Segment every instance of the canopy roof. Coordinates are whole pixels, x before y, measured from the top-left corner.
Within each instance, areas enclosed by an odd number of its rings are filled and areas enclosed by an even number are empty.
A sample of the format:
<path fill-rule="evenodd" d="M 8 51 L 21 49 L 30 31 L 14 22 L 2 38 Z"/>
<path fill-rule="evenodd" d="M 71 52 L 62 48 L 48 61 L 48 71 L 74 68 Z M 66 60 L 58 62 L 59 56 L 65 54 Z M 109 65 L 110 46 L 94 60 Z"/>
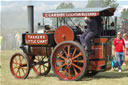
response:
<path fill-rule="evenodd" d="M 53 18 L 58 17 L 82 17 L 97 16 L 112 16 L 114 13 L 116 9 L 114 8 L 108 7 L 104 7 L 106 8 L 81 8 L 77 9 L 79 8 L 65 9 L 52 10 L 46 11 L 47 12 L 43 13 L 43 17 Z"/>

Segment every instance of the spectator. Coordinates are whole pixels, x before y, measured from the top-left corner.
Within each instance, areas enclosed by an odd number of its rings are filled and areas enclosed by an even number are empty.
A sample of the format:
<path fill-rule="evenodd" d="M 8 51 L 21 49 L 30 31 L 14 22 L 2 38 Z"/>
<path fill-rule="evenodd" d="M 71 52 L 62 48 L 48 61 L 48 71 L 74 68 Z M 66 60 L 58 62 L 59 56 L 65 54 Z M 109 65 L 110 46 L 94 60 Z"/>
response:
<path fill-rule="evenodd" d="M 21 42 L 21 38 L 19 33 L 16 33 L 15 37 L 16 43 L 16 44 L 15 48 L 18 49 L 19 49 Z"/>
<path fill-rule="evenodd" d="M 124 60 L 124 53 L 125 43 L 123 39 L 121 37 L 121 32 L 118 32 L 117 35 L 118 36 L 114 39 L 113 43 L 115 52 L 114 50 L 114 54 L 116 55 L 117 62 L 118 60 L 119 65 L 118 68 L 120 73 L 122 71 L 121 66 Z"/>
<path fill-rule="evenodd" d="M 123 38 L 125 42 L 125 52 L 124 50 L 125 56 L 125 60 L 124 60 L 126 65 L 128 65 L 128 34 L 126 33 L 124 33 L 123 36 Z"/>

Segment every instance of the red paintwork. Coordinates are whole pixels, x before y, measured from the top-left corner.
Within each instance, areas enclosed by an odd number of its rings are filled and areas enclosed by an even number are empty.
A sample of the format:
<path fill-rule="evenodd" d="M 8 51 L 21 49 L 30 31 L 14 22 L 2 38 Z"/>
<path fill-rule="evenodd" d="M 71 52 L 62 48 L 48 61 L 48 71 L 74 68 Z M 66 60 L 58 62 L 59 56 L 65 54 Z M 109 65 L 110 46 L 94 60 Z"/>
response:
<path fill-rule="evenodd" d="M 104 56 L 105 50 L 104 52 L 105 48 L 103 47 L 101 46 L 103 45 L 98 45 L 91 47 L 95 50 L 95 54 L 90 56 L 89 59 L 104 59 L 104 58 L 105 54 Z M 100 65 L 105 65 L 105 61 L 101 60 L 103 61 L 92 61 L 88 63 L 90 63 L 89 66 L 88 70 L 100 70 Z M 103 52 L 102 53 L 102 51 L 103 51 Z"/>
<path fill-rule="evenodd" d="M 110 56 L 112 55 L 111 50 L 111 45 L 108 45 L 106 49 L 105 46 L 101 45 L 96 45 L 94 46 L 93 44 L 92 49 L 96 50 L 95 51 L 95 54 L 90 56 L 89 59 L 105 59 L 105 57 Z M 101 60 L 99 61 L 90 61 L 89 64 L 88 70 L 95 70 L 100 71 L 101 70 L 100 66 L 103 65 L 105 65 L 105 60 Z M 93 41 L 96 43 L 106 43 L 108 40 L 108 38 L 98 38 Z M 107 52 L 107 55 L 104 54 Z M 106 51 L 105 52 L 105 50 L 106 50 Z"/>
<path fill-rule="evenodd" d="M 10 69 L 12 73 L 15 78 L 22 79 L 26 76 L 28 68 L 27 67 L 27 63 L 25 62 L 27 62 L 24 58 L 24 56 L 18 53 L 14 55 L 13 56 L 10 63 Z M 21 67 L 24 65 L 26 65 L 26 67 Z"/>
<path fill-rule="evenodd" d="M 25 37 L 25 43 L 28 45 L 47 45 L 48 43 L 48 38 L 47 34 L 26 34 Z"/>
<path fill-rule="evenodd" d="M 93 40 L 95 41 L 93 42 L 98 43 L 104 43 L 109 39 L 107 38 L 97 38 Z"/>
<path fill-rule="evenodd" d="M 99 71 L 101 70 L 100 65 L 104 65 L 105 63 L 105 61 L 90 61 L 90 63 L 88 69 L 88 70 L 92 70 Z"/>
<path fill-rule="evenodd" d="M 57 48 L 57 49 L 54 53 L 52 60 L 52 64 L 54 69 L 53 69 L 56 74 L 61 78 L 65 80 L 73 80 L 80 76 L 82 73 L 84 69 L 85 65 L 85 63 L 87 63 L 85 60 L 85 56 L 83 56 L 83 54 L 81 50 L 80 51 L 79 47 L 76 46 L 70 43 L 71 44 L 66 44 L 68 43 L 64 44 Z M 69 54 L 71 53 L 70 50 L 69 51 L 68 48 L 70 49 L 70 47 L 77 48 L 75 49 L 79 51 L 79 53 L 81 52 L 81 54 L 82 58 L 83 58 L 81 63 L 83 63 L 83 66 L 78 66 L 78 65 L 74 63 L 74 61 L 76 58 L 75 57 L 80 54 L 74 55 L 76 56 L 72 55 L 75 53 L 76 53 L 76 51 L 72 52 L 74 53 L 72 54 Z M 59 60 L 59 61 L 64 63 L 58 66 L 57 64 L 58 62 L 58 58 L 56 57 L 58 57 L 58 53 L 61 54 L 61 53 L 63 53 L 59 51 L 63 49 L 67 49 L 62 52 L 65 52 L 64 51 L 68 50 L 68 51 L 66 54 L 67 56 L 62 55 L 64 56 L 61 57 L 59 54 L 59 58 L 60 57 L 63 59 Z M 67 70 L 66 72 L 68 72 L 68 75 L 67 77 L 64 72 L 65 71 L 59 71 L 58 68 L 61 67 L 62 69 L 63 66 L 62 65 L 66 66 Z M 75 68 L 79 69 L 73 65 L 74 64 L 80 68 L 81 68 L 79 72 L 77 71 L 78 72 L 74 74 L 70 73 L 69 72 L 68 70 L 70 69 L 71 72 L 71 70 L 75 71 L 77 69 Z M 68 58 L 67 58 L 69 56 L 70 61 L 71 59 L 69 66 L 68 68 L 68 63 L 66 63 Z M 77 59 L 75 62 L 80 63 L 78 62 L 79 60 L 77 62 Z M 73 76 L 69 76 L 69 74 L 71 75 Z M 76 57 L 78 58 L 79 57 L 81 56 Z M 74 66 L 75 70 L 73 68 Z M 64 70 L 66 70 L 65 68 Z"/>
<path fill-rule="evenodd" d="M 74 40 L 74 34 L 72 30 L 73 29 L 71 29 L 67 26 L 60 26 L 56 31 L 54 35 L 55 40 L 57 44 L 64 41 L 70 41 Z"/>
<path fill-rule="evenodd" d="M 95 16 L 99 16 L 99 12 L 79 12 L 75 13 L 73 12 L 71 13 L 43 13 L 43 17 L 53 18 L 62 17 L 84 17 Z"/>

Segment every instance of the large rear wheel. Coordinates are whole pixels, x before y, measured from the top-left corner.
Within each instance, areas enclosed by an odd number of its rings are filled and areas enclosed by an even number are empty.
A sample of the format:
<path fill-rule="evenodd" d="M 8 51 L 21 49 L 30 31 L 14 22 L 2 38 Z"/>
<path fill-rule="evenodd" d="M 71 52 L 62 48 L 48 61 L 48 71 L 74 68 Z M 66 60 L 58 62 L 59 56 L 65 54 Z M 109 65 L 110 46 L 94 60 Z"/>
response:
<path fill-rule="evenodd" d="M 60 79 L 67 80 L 77 80 L 81 78 L 83 75 L 84 77 L 84 75 L 87 70 L 87 58 L 86 53 L 84 49 L 79 43 L 72 41 L 67 41 L 63 42 L 57 45 L 53 52 L 51 56 L 51 65 L 54 72 Z"/>

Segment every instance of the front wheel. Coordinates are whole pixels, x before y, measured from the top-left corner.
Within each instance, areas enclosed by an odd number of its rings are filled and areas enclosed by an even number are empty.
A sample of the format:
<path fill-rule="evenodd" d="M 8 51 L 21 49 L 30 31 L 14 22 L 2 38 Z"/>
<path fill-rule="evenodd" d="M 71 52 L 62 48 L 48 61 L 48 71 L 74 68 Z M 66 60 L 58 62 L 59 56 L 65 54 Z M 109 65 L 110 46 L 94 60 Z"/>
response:
<path fill-rule="evenodd" d="M 18 53 L 14 54 L 11 58 L 10 65 L 10 70 L 13 76 L 18 79 L 23 79 L 27 78 L 28 75 L 30 71 L 30 65 L 28 57 L 24 54 L 22 53 Z"/>
<path fill-rule="evenodd" d="M 63 80 L 68 80 L 72 81 L 73 80 L 77 80 L 81 78 L 83 75 L 84 77 L 84 75 L 87 70 L 87 59 L 88 61 L 85 50 L 84 49 L 79 43 L 72 41 L 66 41 L 64 42 L 63 42 L 57 45 L 54 50 L 51 56 L 51 65 L 54 72 L 57 76 L 58 77 Z"/>

